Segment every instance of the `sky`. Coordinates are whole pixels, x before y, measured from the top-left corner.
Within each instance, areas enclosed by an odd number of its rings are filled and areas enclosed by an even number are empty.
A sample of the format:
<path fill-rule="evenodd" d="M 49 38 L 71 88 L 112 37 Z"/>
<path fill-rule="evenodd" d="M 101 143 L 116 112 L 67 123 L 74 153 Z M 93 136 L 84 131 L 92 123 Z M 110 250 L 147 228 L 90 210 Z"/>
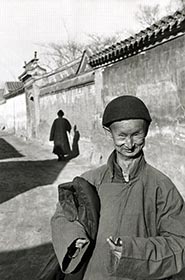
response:
<path fill-rule="evenodd" d="M 159 3 L 162 10 L 171 0 L 0 0 L 0 42 L 1 46 L 0 65 L 0 82 L 11 81 L 16 81 L 23 71 L 24 62 L 32 59 L 34 55 L 34 51 L 37 51 L 38 57 L 42 50 L 40 45 L 52 42 L 62 42 L 68 39 L 80 41 L 85 41 L 87 37 L 86 34 L 94 33 L 104 35 L 110 35 L 123 30 L 130 30 L 137 32 L 139 28 L 135 16 L 139 4 L 153 5 Z"/>

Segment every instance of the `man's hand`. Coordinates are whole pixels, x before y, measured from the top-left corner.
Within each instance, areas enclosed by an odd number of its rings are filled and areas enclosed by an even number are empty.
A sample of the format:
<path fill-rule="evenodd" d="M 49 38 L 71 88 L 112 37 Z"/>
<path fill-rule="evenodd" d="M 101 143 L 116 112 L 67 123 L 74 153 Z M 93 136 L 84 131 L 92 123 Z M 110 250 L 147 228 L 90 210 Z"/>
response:
<path fill-rule="evenodd" d="M 88 242 L 88 240 L 84 238 L 79 239 L 81 238 L 78 239 L 76 240 L 75 247 L 79 249 L 83 248 Z"/>
<path fill-rule="evenodd" d="M 72 244 L 72 247 L 71 245 L 68 251 L 68 256 L 69 258 L 73 258 L 77 257 L 77 256 L 82 248 L 88 243 L 88 240 L 84 238 L 79 239 L 81 238 L 77 239 L 75 242 L 75 243 Z"/>
<path fill-rule="evenodd" d="M 111 235 L 108 239 L 107 237 L 107 241 L 110 247 L 110 249 L 115 256 L 119 259 L 121 258 L 122 251 L 123 249 L 122 244 L 122 240 L 120 238 L 116 238 L 114 242 L 112 237 Z"/>

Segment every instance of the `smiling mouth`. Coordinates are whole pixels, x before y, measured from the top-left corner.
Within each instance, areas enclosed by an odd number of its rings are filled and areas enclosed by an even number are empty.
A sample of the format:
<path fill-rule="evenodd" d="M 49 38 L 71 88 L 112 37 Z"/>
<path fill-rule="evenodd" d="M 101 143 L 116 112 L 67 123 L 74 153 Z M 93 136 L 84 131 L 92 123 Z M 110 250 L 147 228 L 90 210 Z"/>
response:
<path fill-rule="evenodd" d="M 123 147 L 126 152 L 133 152 L 134 151 L 136 147 L 134 145 L 131 149 L 124 147 Z"/>
<path fill-rule="evenodd" d="M 125 151 L 125 152 L 129 153 L 133 153 L 135 151 L 136 147 L 135 145 L 130 149 L 127 148 L 123 145 L 117 145 L 118 148 Z"/>
<path fill-rule="evenodd" d="M 130 153 L 134 152 L 134 149 L 130 150 L 124 150 L 128 153 Z"/>

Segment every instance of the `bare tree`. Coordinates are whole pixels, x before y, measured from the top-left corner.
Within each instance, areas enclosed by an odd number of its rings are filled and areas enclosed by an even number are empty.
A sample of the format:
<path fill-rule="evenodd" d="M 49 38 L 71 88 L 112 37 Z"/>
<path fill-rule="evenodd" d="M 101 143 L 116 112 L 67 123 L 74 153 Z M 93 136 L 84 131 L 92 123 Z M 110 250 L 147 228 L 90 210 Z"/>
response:
<path fill-rule="evenodd" d="M 69 62 L 74 60 L 82 55 L 83 51 L 87 48 L 93 53 L 98 52 L 126 38 L 126 37 L 133 36 L 135 32 L 131 31 L 124 30 L 108 36 L 96 34 L 86 34 L 86 43 L 82 43 L 78 41 L 69 39 L 65 42 L 57 43 L 40 44 L 39 46 L 42 47 L 41 56 L 42 63 L 48 69 L 52 70 L 61 66 Z M 171 0 L 170 4 L 166 6 L 166 9 L 163 9 L 163 15 L 161 15 L 161 9 L 159 3 L 153 6 L 147 5 L 139 5 L 137 11 L 135 15 L 137 21 L 141 26 L 141 28 L 145 28 L 160 20 L 162 16 L 166 16 L 178 10 L 185 8 L 185 0 Z M 68 39 L 70 36 L 66 25 L 64 21 L 64 26 Z"/>
<path fill-rule="evenodd" d="M 179 0 L 173 1 L 171 0 L 169 4 L 167 5 L 166 9 L 168 13 L 168 14 L 172 14 L 173 13 L 177 10 L 181 10 L 185 8 L 185 0 Z"/>
<path fill-rule="evenodd" d="M 101 50 L 110 46 L 121 40 L 127 33 L 127 38 L 129 33 L 129 32 L 125 33 L 127 32 L 120 33 L 122 32 L 118 32 L 113 35 L 107 36 L 106 36 L 95 34 L 86 34 L 86 43 L 82 43 L 77 41 L 71 40 L 66 41 L 68 42 L 41 44 L 38 45 L 42 48 L 41 55 L 41 59 L 42 63 L 47 69 L 52 70 L 62 66 L 63 65 L 80 57 L 85 49 L 89 49 L 89 50 L 92 54 L 101 51 Z"/>
<path fill-rule="evenodd" d="M 158 8 L 160 8 L 159 4 L 154 5 L 156 6 L 143 5 L 139 5 L 139 7 L 135 15 L 136 19 L 140 24 L 142 28 L 146 28 L 148 26 L 152 25 L 152 24 L 160 19 L 159 13 L 160 9 Z"/>
<path fill-rule="evenodd" d="M 180 0 L 176 1 L 180 3 L 177 4 L 179 5 L 179 9 L 184 9 L 185 7 L 185 0 Z"/>
<path fill-rule="evenodd" d="M 139 4 L 138 9 L 135 15 L 137 21 L 141 26 L 142 28 L 146 28 L 146 27 L 151 25 L 159 20 L 164 16 L 167 16 L 174 13 L 175 11 L 180 10 L 185 8 L 185 0 L 175 0 L 177 1 L 171 0 L 169 4 L 163 9 L 162 10 L 159 4 L 153 5 L 155 6 L 145 5 L 140 5 Z"/>
<path fill-rule="evenodd" d="M 53 43 L 43 44 L 39 46 L 42 48 L 41 56 L 41 60 L 43 61 L 44 66 L 51 70 L 60 67 L 65 64 L 77 58 L 82 55 L 84 49 L 84 45 L 78 42 L 71 40 L 68 41 L 63 43 Z"/>
<path fill-rule="evenodd" d="M 97 34 L 88 34 L 87 37 L 87 43 L 86 47 L 87 47 L 92 51 L 90 52 L 95 53 L 101 51 L 101 50 L 106 48 L 112 45 L 121 40 L 120 38 L 121 38 L 119 33 L 115 33 L 115 34 L 107 36 L 105 36 Z"/>

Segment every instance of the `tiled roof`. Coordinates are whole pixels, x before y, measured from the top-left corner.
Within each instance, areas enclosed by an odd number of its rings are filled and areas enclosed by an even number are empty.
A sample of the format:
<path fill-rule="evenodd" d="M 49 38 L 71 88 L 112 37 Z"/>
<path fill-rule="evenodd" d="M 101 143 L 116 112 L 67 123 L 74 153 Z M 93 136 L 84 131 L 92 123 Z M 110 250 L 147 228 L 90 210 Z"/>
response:
<path fill-rule="evenodd" d="M 3 96 L 4 92 L 4 89 L 2 88 L 0 88 L 0 104 L 4 103 L 5 100 Z"/>
<path fill-rule="evenodd" d="M 3 97 L 4 89 L 2 88 L 0 88 L 0 98 Z"/>
<path fill-rule="evenodd" d="M 85 85 L 94 83 L 94 71 L 91 70 L 91 71 L 83 73 L 79 75 L 64 79 L 54 83 L 50 83 L 46 84 L 41 87 L 40 88 L 40 96 L 46 95 L 47 94 L 51 94 L 72 88 L 81 86 L 85 84 Z"/>
<path fill-rule="evenodd" d="M 90 71 L 92 67 L 88 64 L 88 61 L 89 57 L 87 51 L 84 51 L 82 55 L 82 56 L 79 57 L 52 71 L 45 74 L 42 78 L 42 79 L 44 82 L 44 87 L 47 83 L 47 85 L 51 85 L 59 82 L 67 80 L 72 79 L 78 75 L 82 73 L 88 72 Z"/>
<path fill-rule="evenodd" d="M 22 82 L 15 81 L 9 82 L 11 81 L 5 83 L 5 87 L 3 95 L 6 100 L 6 98 L 10 98 L 12 97 L 23 93 L 24 91 L 24 86 Z"/>
<path fill-rule="evenodd" d="M 56 69 L 49 72 L 42 76 L 42 81 L 43 79 L 44 84 L 53 84 L 62 80 L 67 79 L 65 78 L 70 78 L 76 75 L 76 72 L 79 66 L 81 58 L 78 58 L 74 60 L 70 62 L 69 62 L 62 66 Z"/>
<path fill-rule="evenodd" d="M 52 73 L 50 74 L 54 73 L 60 73 L 61 77 L 61 78 L 65 78 L 71 76 L 71 75 L 75 75 L 79 66 L 81 61 L 81 57 L 79 57 L 67 63 L 56 69 L 50 72 Z M 49 74 L 51 73 L 47 73 Z"/>
<path fill-rule="evenodd" d="M 13 92 L 18 91 L 23 88 L 23 83 L 18 81 L 14 81 L 12 82 L 6 82 L 6 86 L 9 93 Z"/>
<path fill-rule="evenodd" d="M 144 30 L 143 30 L 136 34 L 132 38 L 132 36 L 107 48 L 102 50 L 102 51 L 95 54 L 90 57 L 89 62 L 92 67 L 99 67 L 105 65 L 110 64 L 117 61 L 125 59 L 142 51 L 157 45 L 171 39 L 181 35 L 185 33 L 185 9 L 175 12 L 173 15 L 165 17 L 160 20 Z"/>

